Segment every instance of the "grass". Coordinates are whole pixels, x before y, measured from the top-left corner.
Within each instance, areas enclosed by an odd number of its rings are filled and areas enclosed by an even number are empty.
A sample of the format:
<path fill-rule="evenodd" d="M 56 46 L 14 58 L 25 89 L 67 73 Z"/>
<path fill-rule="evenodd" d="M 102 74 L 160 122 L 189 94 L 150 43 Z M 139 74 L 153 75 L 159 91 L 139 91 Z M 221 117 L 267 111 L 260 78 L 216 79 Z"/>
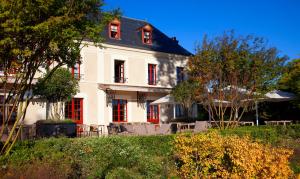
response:
<path fill-rule="evenodd" d="M 73 139 L 65 138 L 54 138 L 31 141 L 20 142 L 16 144 L 11 154 L 7 157 L 0 156 L 0 175 L 4 178 L 119 178 L 176 178 L 176 171 L 175 160 L 172 153 L 172 148 L 175 135 L 169 135 L 165 136 L 117 136 L 97 138 L 77 138 Z M 279 126 L 243 127 L 220 131 L 221 135 L 236 135 L 240 136 L 249 135 L 254 139 L 280 147 L 285 147 L 294 149 L 295 153 L 291 161 L 291 166 L 295 173 L 300 173 L 300 125 L 286 126 Z"/>

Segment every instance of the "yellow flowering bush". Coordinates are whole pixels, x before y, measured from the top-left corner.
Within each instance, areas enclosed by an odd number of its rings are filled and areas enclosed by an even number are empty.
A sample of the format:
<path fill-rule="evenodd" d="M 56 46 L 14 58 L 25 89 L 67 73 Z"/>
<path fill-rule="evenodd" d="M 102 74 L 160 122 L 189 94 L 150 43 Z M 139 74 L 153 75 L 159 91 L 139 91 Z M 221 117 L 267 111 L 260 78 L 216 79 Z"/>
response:
<path fill-rule="evenodd" d="M 174 150 L 177 161 L 178 173 L 184 178 L 262 178 L 288 178 L 294 175 L 289 166 L 289 157 L 293 154 L 292 150 L 281 148 L 274 148 L 272 146 L 253 141 L 248 137 L 229 136 L 223 137 L 219 134 L 214 132 L 204 134 L 184 135 L 180 135 L 175 138 Z"/>

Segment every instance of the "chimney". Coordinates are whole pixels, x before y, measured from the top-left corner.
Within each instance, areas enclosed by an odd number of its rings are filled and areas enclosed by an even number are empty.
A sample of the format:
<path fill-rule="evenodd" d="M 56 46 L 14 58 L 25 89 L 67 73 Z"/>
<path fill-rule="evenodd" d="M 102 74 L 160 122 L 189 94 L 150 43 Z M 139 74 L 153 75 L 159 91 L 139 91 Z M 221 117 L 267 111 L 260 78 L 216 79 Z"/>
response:
<path fill-rule="evenodd" d="M 171 37 L 171 40 L 177 43 L 177 45 L 179 41 L 175 38 L 177 37 Z"/>

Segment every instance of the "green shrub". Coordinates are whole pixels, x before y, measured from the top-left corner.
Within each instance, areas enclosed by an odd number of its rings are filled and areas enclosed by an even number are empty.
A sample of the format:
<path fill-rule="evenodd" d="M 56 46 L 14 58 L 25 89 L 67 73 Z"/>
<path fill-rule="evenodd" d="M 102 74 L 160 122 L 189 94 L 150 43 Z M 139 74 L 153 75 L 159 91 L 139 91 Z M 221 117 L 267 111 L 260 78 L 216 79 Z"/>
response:
<path fill-rule="evenodd" d="M 273 144 L 284 138 L 290 138 L 295 139 L 300 138 L 300 126 L 298 123 L 297 125 L 277 126 L 253 126 L 239 127 L 234 129 L 230 129 L 222 130 L 219 132 L 223 135 L 237 135 L 241 137 L 244 136 L 250 136 L 254 139 L 257 139 L 267 143 L 271 143 Z"/>
<path fill-rule="evenodd" d="M 113 178 L 119 174 L 125 176 L 136 178 L 156 178 L 168 175 L 169 171 L 175 169 L 174 162 L 165 162 L 170 160 L 171 156 L 171 143 L 174 137 L 170 136 L 123 137 L 113 136 L 114 137 L 92 138 L 78 138 L 74 139 L 62 138 L 56 138 L 44 139 L 33 141 L 18 142 L 8 157 L 0 156 L 0 176 L 9 176 L 13 173 L 13 177 L 17 178 L 21 177 L 26 178 L 30 178 L 30 172 L 35 172 L 36 178 L 41 178 L 47 173 L 54 178 L 104 178 L 108 177 Z"/>

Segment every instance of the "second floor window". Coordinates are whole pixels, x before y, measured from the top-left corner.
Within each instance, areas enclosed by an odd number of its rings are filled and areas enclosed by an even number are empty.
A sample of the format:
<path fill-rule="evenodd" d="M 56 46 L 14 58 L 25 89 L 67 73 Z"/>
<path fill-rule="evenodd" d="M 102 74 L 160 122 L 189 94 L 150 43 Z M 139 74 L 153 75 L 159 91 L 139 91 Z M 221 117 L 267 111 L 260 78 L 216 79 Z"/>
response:
<path fill-rule="evenodd" d="M 80 79 L 81 76 L 80 71 L 80 63 L 76 63 L 72 69 L 72 74 L 75 79 Z"/>
<path fill-rule="evenodd" d="M 114 82 L 119 83 L 125 83 L 124 72 L 124 61 L 119 60 L 115 60 L 114 65 Z"/>
<path fill-rule="evenodd" d="M 112 24 L 112 22 L 109 26 L 109 32 L 110 38 L 116 39 L 120 39 L 120 24 Z"/>
<path fill-rule="evenodd" d="M 156 80 L 157 82 L 156 78 L 157 80 L 156 67 L 158 65 L 152 64 L 148 64 L 148 84 L 151 85 L 156 85 Z"/>
<path fill-rule="evenodd" d="M 176 67 L 176 76 L 177 84 L 178 84 L 183 81 L 184 81 L 184 68 L 182 67 Z"/>

